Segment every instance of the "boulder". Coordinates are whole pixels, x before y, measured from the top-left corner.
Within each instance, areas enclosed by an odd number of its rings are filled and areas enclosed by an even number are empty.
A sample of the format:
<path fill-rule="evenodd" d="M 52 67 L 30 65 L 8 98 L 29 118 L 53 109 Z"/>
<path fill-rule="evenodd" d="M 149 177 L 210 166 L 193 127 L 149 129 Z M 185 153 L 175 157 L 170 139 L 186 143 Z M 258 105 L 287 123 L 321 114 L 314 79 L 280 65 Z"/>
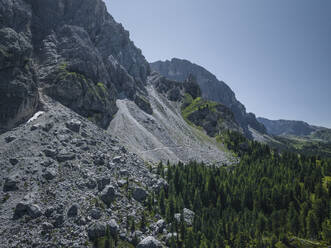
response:
<path fill-rule="evenodd" d="M 67 215 L 69 218 L 72 217 L 76 217 L 78 215 L 79 209 L 79 205 L 76 203 L 74 203 L 69 209 L 67 213 Z"/>
<path fill-rule="evenodd" d="M 64 222 L 64 215 L 62 214 L 56 214 L 54 217 L 54 225 L 57 229 L 58 228 L 62 226 Z"/>
<path fill-rule="evenodd" d="M 108 227 L 111 235 L 115 236 L 116 235 L 119 233 L 120 228 L 116 221 L 117 220 L 111 219 L 109 223 L 108 222 Z"/>
<path fill-rule="evenodd" d="M 15 140 L 17 138 L 14 136 L 7 136 L 5 139 L 6 143 L 9 143 Z"/>
<path fill-rule="evenodd" d="M 43 174 L 43 177 L 47 180 L 51 180 L 55 178 L 57 174 L 55 170 L 56 169 L 50 168 L 48 170 L 47 168 Z"/>
<path fill-rule="evenodd" d="M 112 161 L 115 163 L 120 163 L 122 158 L 122 156 L 117 156 L 115 157 L 114 157 Z"/>
<path fill-rule="evenodd" d="M 97 185 L 97 183 L 95 179 L 89 178 L 91 179 L 87 179 L 89 180 L 85 183 L 85 186 L 89 189 L 94 189 Z"/>
<path fill-rule="evenodd" d="M 14 166 L 14 165 L 18 164 L 19 160 L 18 162 L 18 159 L 14 158 L 10 158 L 9 160 L 10 164 Z"/>
<path fill-rule="evenodd" d="M 140 187 L 136 187 L 133 191 L 132 195 L 135 200 L 141 202 L 145 201 L 148 195 L 148 194 L 145 189 L 144 189 Z"/>
<path fill-rule="evenodd" d="M 189 226 L 192 226 L 195 214 L 194 212 L 186 208 L 184 208 L 183 211 L 184 219 L 185 223 Z M 179 221 L 180 223 L 181 215 L 180 213 L 176 213 L 174 216 L 174 217 L 178 223 Z"/>
<path fill-rule="evenodd" d="M 43 222 L 42 225 L 43 232 L 44 231 L 49 231 L 53 229 L 53 225 L 51 223 L 47 222 Z"/>
<path fill-rule="evenodd" d="M 115 188 L 111 185 L 107 186 L 101 193 L 101 200 L 109 207 L 111 203 L 115 200 L 116 193 Z"/>
<path fill-rule="evenodd" d="M 79 133 L 80 129 L 82 124 L 81 121 L 73 119 L 71 120 L 66 123 L 66 127 L 72 131 L 75 132 Z"/>
<path fill-rule="evenodd" d="M 110 178 L 108 177 L 103 177 L 98 179 L 97 180 L 98 190 L 101 191 L 110 183 Z"/>
<path fill-rule="evenodd" d="M 73 160 L 77 157 L 76 156 L 75 154 L 70 152 L 63 151 L 59 153 L 56 158 L 57 158 L 58 162 L 64 162 L 68 161 Z"/>
<path fill-rule="evenodd" d="M 42 214 L 40 207 L 38 205 L 24 202 L 21 202 L 16 205 L 14 213 L 14 218 L 17 219 L 18 219 L 24 216 L 25 215 L 27 215 L 34 219 L 40 217 Z"/>
<path fill-rule="evenodd" d="M 171 241 L 172 239 L 176 240 L 178 235 L 176 234 L 178 233 L 168 233 L 165 238 L 166 243 L 169 247 L 171 245 Z"/>
<path fill-rule="evenodd" d="M 90 212 L 89 214 L 92 218 L 97 220 L 101 218 L 102 217 L 102 213 L 100 209 L 98 208 L 93 208 Z"/>
<path fill-rule="evenodd" d="M 162 246 L 161 242 L 154 238 L 155 237 L 149 236 L 147 237 L 140 242 L 137 246 L 137 248 L 162 248 Z"/>
<path fill-rule="evenodd" d="M 165 227 L 166 227 L 166 223 L 165 220 L 161 219 L 157 221 L 156 224 L 156 232 L 158 233 L 162 233 Z"/>
<path fill-rule="evenodd" d="M 160 189 L 166 189 L 168 186 L 168 184 L 166 180 L 162 178 L 157 179 L 153 180 L 153 188 L 154 192 L 158 193 L 162 190 Z"/>
<path fill-rule="evenodd" d="M 87 231 L 89 239 L 92 240 L 92 241 L 97 239 L 106 235 L 107 226 L 106 223 L 102 222 L 97 222 L 93 223 L 89 226 Z"/>
<path fill-rule="evenodd" d="M 46 156 L 54 159 L 56 157 L 57 153 L 58 152 L 54 149 L 47 149 L 43 150 L 43 151 Z"/>
<path fill-rule="evenodd" d="M 5 192 L 11 191 L 15 191 L 19 189 L 18 188 L 19 180 L 15 177 L 17 176 L 13 176 L 6 178 L 4 183 L 3 190 Z"/>

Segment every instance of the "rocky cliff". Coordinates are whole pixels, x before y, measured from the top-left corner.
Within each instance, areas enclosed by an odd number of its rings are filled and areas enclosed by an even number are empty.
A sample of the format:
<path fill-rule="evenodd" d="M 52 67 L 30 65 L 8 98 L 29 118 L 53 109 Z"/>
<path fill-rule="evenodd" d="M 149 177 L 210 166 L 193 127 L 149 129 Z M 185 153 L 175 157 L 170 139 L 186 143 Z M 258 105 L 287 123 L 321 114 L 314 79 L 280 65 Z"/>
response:
<path fill-rule="evenodd" d="M 211 73 L 202 67 L 185 60 L 175 58 L 170 61 L 159 61 L 149 64 L 151 65 L 151 69 L 172 80 L 180 81 L 184 81 L 190 74 L 195 76 L 200 87 L 202 92 L 202 95 L 205 99 L 221 103 L 230 108 L 234 115 L 236 120 L 242 128 L 247 136 L 251 138 L 253 136 L 249 130 L 249 126 L 253 128 L 261 133 L 265 133 L 265 127 L 257 121 L 254 114 L 250 113 L 246 113 L 244 105 L 237 100 L 234 93 L 229 86 L 222 81 L 220 81 Z"/>
<path fill-rule="evenodd" d="M 0 5 L 0 97 L 0 133 L 5 131 L 28 119 L 41 107 L 39 103 L 38 89 L 44 92 L 83 116 L 88 118 L 102 127 L 107 127 L 117 109 L 115 103 L 117 96 L 119 95 L 134 99 L 137 92 L 144 92 L 144 85 L 150 70 L 149 66 L 141 52 L 129 38 L 129 33 L 109 15 L 103 1 L 77 0 L 73 1 L 69 0 L 1 0 Z"/>

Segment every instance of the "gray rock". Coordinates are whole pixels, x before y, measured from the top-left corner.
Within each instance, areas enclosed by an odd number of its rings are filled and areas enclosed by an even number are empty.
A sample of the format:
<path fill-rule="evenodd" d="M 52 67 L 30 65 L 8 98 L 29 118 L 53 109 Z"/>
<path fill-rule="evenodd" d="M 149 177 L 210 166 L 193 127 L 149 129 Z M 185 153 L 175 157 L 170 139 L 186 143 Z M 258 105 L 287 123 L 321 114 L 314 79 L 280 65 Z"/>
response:
<path fill-rule="evenodd" d="M 54 227 L 58 228 L 62 226 L 64 223 L 65 219 L 63 214 L 56 214 L 54 217 Z"/>
<path fill-rule="evenodd" d="M 42 214 L 40 207 L 38 205 L 24 202 L 21 202 L 16 205 L 14 213 L 14 218 L 17 219 L 22 217 L 25 215 L 27 215 L 34 219 L 40 217 Z"/>
<path fill-rule="evenodd" d="M 6 143 L 9 143 L 15 140 L 17 138 L 14 136 L 7 136 L 5 139 Z"/>
<path fill-rule="evenodd" d="M 89 180 L 88 178 L 88 182 L 85 183 L 87 184 L 85 184 L 87 188 L 92 189 L 94 189 L 97 185 L 97 183 L 95 179 L 90 178 Z"/>
<path fill-rule="evenodd" d="M 122 158 L 122 156 L 117 156 L 115 157 L 114 157 L 112 161 L 115 163 L 120 163 Z"/>
<path fill-rule="evenodd" d="M 116 194 L 115 188 L 111 185 L 107 186 L 101 193 L 101 200 L 109 207 L 111 203 L 115 200 Z"/>
<path fill-rule="evenodd" d="M 101 222 L 95 222 L 89 226 L 87 231 L 89 239 L 93 241 L 94 240 L 101 237 L 105 236 L 106 234 L 107 225 L 105 223 Z"/>
<path fill-rule="evenodd" d="M 108 177 L 103 177 L 98 179 L 97 180 L 98 190 L 101 191 L 110 183 L 110 178 Z"/>
<path fill-rule="evenodd" d="M 184 208 L 183 211 L 184 219 L 185 223 L 189 226 L 192 226 L 195 214 L 194 212 L 186 208 Z M 174 216 L 174 217 L 178 223 L 179 221 L 180 223 L 181 215 L 180 213 L 176 213 Z"/>
<path fill-rule="evenodd" d="M 156 223 L 156 233 L 162 233 L 165 227 L 166 227 L 166 223 L 165 220 L 161 219 L 162 220 L 158 220 Z"/>
<path fill-rule="evenodd" d="M 50 218 L 54 212 L 55 210 L 53 206 L 49 207 L 48 207 L 45 212 L 45 216 L 48 218 Z"/>
<path fill-rule="evenodd" d="M 57 174 L 55 170 L 56 169 L 50 168 L 48 168 L 48 170 L 47 168 L 43 174 L 43 177 L 47 180 L 51 180 L 55 178 Z"/>
<path fill-rule="evenodd" d="M 153 110 L 149 101 L 148 100 L 148 99 L 141 95 L 136 95 L 134 101 L 138 107 L 144 111 L 148 114 L 152 115 L 153 114 Z"/>
<path fill-rule="evenodd" d="M 57 157 L 58 162 L 64 162 L 74 160 L 76 157 L 77 156 L 73 153 L 69 152 L 62 151 L 64 152 L 60 152 L 57 156 L 56 159 Z"/>
<path fill-rule="evenodd" d="M 145 201 L 148 195 L 147 191 L 144 189 L 140 187 L 135 187 L 135 189 L 133 191 L 132 195 L 135 200 L 141 202 Z"/>
<path fill-rule="evenodd" d="M 55 158 L 57 154 L 57 151 L 54 149 L 46 149 L 43 151 L 46 156 L 51 158 Z"/>
<path fill-rule="evenodd" d="M 27 208 L 27 211 L 28 215 L 32 218 L 37 218 L 41 216 L 42 214 L 41 209 L 38 205 L 34 204 L 29 204 Z"/>
<path fill-rule="evenodd" d="M 53 229 L 54 228 L 52 224 L 48 222 L 43 222 L 42 225 L 42 229 L 45 231 L 49 231 Z"/>
<path fill-rule="evenodd" d="M 137 246 L 137 248 L 162 248 L 162 246 L 161 242 L 157 240 L 153 237 L 151 236 L 149 236 L 147 237 L 140 242 Z"/>
<path fill-rule="evenodd" d="M 69 218 L 72 217 L 76 217 L 78 215 L 79 209 L 79 205 L 76 203 L 74 203 L 69 209 L 67 213 L 67 215 Z"/>
<path fill-rule="evenodd" d="M 174 239 L 176 240 L 178 235 L 176 234 L 178 233 L 168 233 L 165 238 L 166 243 L 169 247 L 171 244 L 171 240 Z"/>
<path fill-rule="evenodd" d="M 70 121 L 66 123 L 66 127 L 72 131 L 75 132 L 79 133 L 80 129 L 82 124 L 81 121 L 73 119 L 71 120 Z"/>
<path fill-rule="evenodd" d="M 108 224 L 108 227 L 111 235 L 117 235 L 119 232 L 120 228 L 116 221 L 117 220 L 111 219 Z"/>
<path fill-rule="evenodd" d="M 168 186 L 168 184 L 166 180 L 162 178 L 160 178 L 158 179 L 153 181 L 153 190 L 157 193 L 159 193 L 161 190 L 162 189 L 166 190 Z"/>
<path fill-rule="evenodd" d="M 18 187 L 19 181 L 17 177 L 16 176 L 13 176 L 6 178 L 4 183 L 3 190 L 5 192 L 11 191 L 15 191 L 19 189 Z"/>
<path fill-rule="evenodd" d="M 122 187 L 123 186 L 127 183 L 127 181 L 123 179 L 122 179 L 117 182 L 118 186 Z"/>
<path fill-rule="evenodd" d="M 9 159 L 10 164 L 14 166 L 14 165 L 18 164 L 19 160 L 18 162 L 18 159 L 14 158 L 10 158 L 12 159 Z"/>
<path fill-rule="evenodd" d="M 43 123 L 45 124 L 41 125 L 42 130 L 46 132 L 48 132 L 53 128 L 54 124 L 53 122 L 49 122 L 47 123 Z"/>
<path fill-rule="evenodd" d="M 91 210 L 89 214 L 92 218 L 97 220 L 101 218 L 102 217 L 102 213 L 100 209 L 99 208 L 95 208 Z"/>
<path fill-rule="evenodd" d="M 120 174 L 122 177 L 126 177 L 130 175 L 129 174 L 128 170 L 124 169 L 122 169 L 120 170 Z"/>

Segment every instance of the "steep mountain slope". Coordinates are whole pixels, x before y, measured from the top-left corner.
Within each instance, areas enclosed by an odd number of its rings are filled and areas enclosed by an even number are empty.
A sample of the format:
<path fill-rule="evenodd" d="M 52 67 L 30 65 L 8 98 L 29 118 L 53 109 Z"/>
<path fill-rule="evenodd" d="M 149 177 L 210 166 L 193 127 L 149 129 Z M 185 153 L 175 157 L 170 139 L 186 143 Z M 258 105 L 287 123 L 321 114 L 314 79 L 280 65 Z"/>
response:
<path fill-rule="evenodd" d="M 149 64 L 151 65 L 151 69 L 172 80 L 183 81 L 190 75 L 194 75 L 202 91 L 202 96 L 208 100 L 209 100 L 221 103 L 230 108 L 234 115 L 237 121 L 243 129 L 246 135 L 251 138 L 252 134 L 249 130 L 249 126 L 253 128 L 261 133 L 265 133 L 265 128 L 256 119 L 254 114 L 250 113 L 246 113 L 246 110 L 243 104 L 240 103 L 236 98 L 234 93 L 227 84 L 222 81 L 220 81 L 211 73 L 202 67 L 185 60 L 174 58 L 170 61 L 159 61 Z"/>
<path fill-rule="evenodd" d="M 155 174 L 155 167 L 145 161 L 157 162 L 161 160 L 182 161 L 196 160 L 219 165 L 238 162 L 216 138 L 207 135 L 210 124 L 216 121 L 219 125 L 214 130 L 215 134 L 230 126 L 240 130 L 230 110 L 219 103 L 203 113 L 203 107 L 193 110 L 188 117 L 192 124 L 184 119 L 181 107 L 184 92 L 195 99 L 200 97 L 200 87 L 187 81 L 183 83 L 171 82 L 156 74 L 151 74 L 149 65 L 139 50 L 129 38 L 129 33 L 108 14 L 104 3 L 100 0 L 1 0 L 0 5 L 0 191 L 0 247 L 92 247 L 92 243 L 103 243 L 109 235 L 118 240 L 117 247 L 132 247 L 141 241 L 140 247 L 151 243 L 159 247 L 165 244 L 169 230 L 158 224 L 166 222 L 158 215 L 144 216 L 145 204 L 153 201 L 152 195 L 167 187 L 167 182 Z M 142 227 L 143 222 L 148 222 L 148 226 Z M 149 235 L 161 239 L 162 243 Z M 194 120 L 189 117 L 195 115 Z"/>
<path fill-rule="evenodd" d="M 0 78 L 0 133 L 6 131 L 31 117 L 38 109 L 38 88 L 43 89 L 46 93 L 83 116 L 89 118 L 102 127 L 107 127 L 117 109 L 115 103 L 118 93 L 134 99 L 137 91 L 145 91 L 143 86 L 150 71 L 149 66 L 139 49 L 137 49 L 129 38 L 129 33 L 109 15 L 103 1 L 73 0 L 20 0 L 16 1 L 4 0 L 0 3 Z"/>
<path fill-rule="evenodd" d="M 130 216 L 138 222 L 141 218 L 143 209 L 142 202 L 148 194 L 165 184 L 158 182 L 157 176 L 149 172 L 143 161 L 137 156 L 127 151 L 117 139 L 67 108 L 45 96 L 41 96 L 44 112 L 40 112 L 30 121 L 7 133 L 0 135 L 0 218 L 1 222 L 0 231 L 0 247 L 90 247 L 94 239 L 105 235 L 106 227 L 112 228 L 112 233 L 118 235 L 120 242 L 131 242 L 132 238 L 131 233 L 126 231 L 126 216 Z M 153 232 L 149 229 L 144 231 L 143 237 L 150 236 Z"/>
<path fill-rule="evenodd" d="M 267 130 L 268 134 L 275 135 L 286 135 L 305 136 L 309 135 L 313 132 L 317 129 L 311 126 L 307 123 L 302 121 L 279 120 L 268 120 L 268 119 L 260 117 L 256 119 L 265 126 Z"/>
<path fill-rule="evenodd" d="M 146 100 L 150 102 L 153 113 L 149 114 L 139 108 L 133 102 L 126 99 L 121 99 L 117 100 L 117 105 L 120 109 L 110 124 L 109 131 L 116 134 L 123 144 L 126 144 L 133 151 L 139 155 L 145 160 L 153 162 L 165 161 L 175 162 L 182 161 L 187 162 L 191 160 L 204 161 L 205 163 L 222 164 L 229 164 L 235 161 L 232 157 L 226 150 L 223 145 L 207 135 L 203 130 L 199 130 L 198 128 L 188 124 L 182 117 L 180 97 L 173 93 L 175 89 L 170 87 L 173 83 L 180 87 L 183 85 L 176 82 L 172 82 L 165 79 L 156 74 L 148 77 Z M 168 97 L 173 100 L 169 101 Z"/>

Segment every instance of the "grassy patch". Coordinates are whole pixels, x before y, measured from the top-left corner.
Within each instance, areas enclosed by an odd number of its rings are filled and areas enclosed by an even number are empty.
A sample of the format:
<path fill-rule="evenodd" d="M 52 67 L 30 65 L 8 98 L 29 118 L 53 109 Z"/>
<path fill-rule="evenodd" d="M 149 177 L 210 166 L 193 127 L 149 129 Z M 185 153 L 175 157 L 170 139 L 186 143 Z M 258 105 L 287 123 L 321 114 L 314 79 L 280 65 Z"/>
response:
<path fill-rule="evenodd" d="M 200 97 L 195 98 L 197 99 L 192 100 L 190 104 L 182 110 L 182 114 L 185 120 L 187 120 L 188 116 L 194 112 L 199 110 L 202 109 L 207 108 L 212 111 L 215 111 L 215 107 L 219 104 L 218 103 L 210 101 L 205 100 Z M 187 96 L 185 96 L 186 100 L 190 101 L 189 97 Z"/>

